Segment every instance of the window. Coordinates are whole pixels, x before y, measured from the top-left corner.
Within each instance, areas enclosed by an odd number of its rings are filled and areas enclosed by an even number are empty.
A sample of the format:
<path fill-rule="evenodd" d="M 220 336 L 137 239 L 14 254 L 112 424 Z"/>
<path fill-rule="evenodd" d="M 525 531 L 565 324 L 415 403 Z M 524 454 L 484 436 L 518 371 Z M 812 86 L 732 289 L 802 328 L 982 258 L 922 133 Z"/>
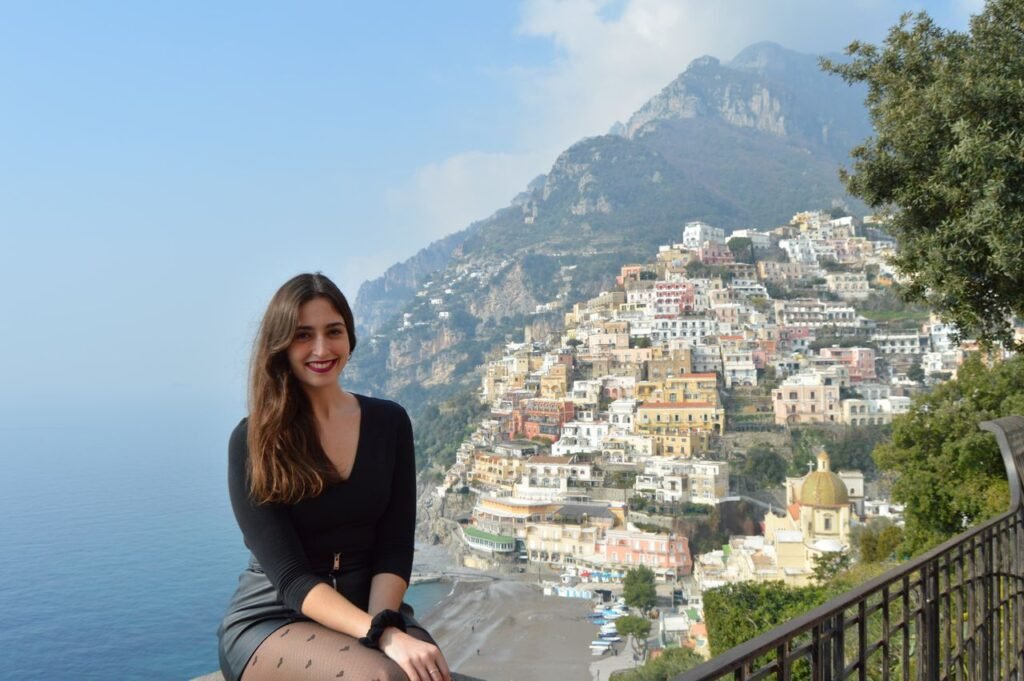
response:
<path fill-rule="evenodd" d="M 824 527 L 825 531 L 830 531 L 832 528 L 832 519 L 829 517 L 825 517 L 824 520 Z"/>

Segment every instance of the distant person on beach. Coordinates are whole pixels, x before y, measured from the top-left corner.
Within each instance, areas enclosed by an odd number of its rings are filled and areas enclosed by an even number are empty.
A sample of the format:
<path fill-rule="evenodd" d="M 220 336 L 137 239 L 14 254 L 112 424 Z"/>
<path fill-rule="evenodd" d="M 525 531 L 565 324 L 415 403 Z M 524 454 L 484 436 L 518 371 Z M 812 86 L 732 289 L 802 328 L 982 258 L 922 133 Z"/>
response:
<path fill-rule="evenodd" d="M 264 315 L 251 356 L 248 415 L 230 434 L 228 483 L 232 508 L 251 556 L 218 631 L 220 666 L 227 681 L 303 680 L 342 679 L 346 681 L 452 681 L 444 656 L 403 600 L 412 570 L 416 498 L 413 439 L 410 419 L 399 404 L 344 391 L 338 380 L 357 342 L 351 309 L 339 289 L 323 274 L 302 274 L 288 281 L 274 295 Z"/>

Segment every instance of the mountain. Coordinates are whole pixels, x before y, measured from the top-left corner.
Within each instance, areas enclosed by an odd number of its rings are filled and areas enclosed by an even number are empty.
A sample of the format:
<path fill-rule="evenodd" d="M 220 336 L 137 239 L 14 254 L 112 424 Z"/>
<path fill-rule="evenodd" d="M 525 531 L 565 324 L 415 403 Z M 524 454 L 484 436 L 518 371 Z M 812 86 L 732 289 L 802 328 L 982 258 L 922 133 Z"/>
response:
<path fill-rule="evenodd" d="M 679 240 L 684 223 L 698 219 L 726 229 L 783 225 L 796 211 L 842 206 L 857 213 L 865 209 L 846 194 L 837 175 L 853 144 L 871 134 L 863 102 L 865 92 L 819 70 L 815 56 L 797 53 L 767 42 L 744 48 L 728 65 L 712 57 L 701 57 L 610 134 L 581 140 L 562 153 L 547 174 L 535 178 L 507 207 L 453 235 L 439 241 L 360 288 L 355 303 L 356 318 L 369 341 L 352 367 L 353 387 L 405 399 L 407 404 L 452 393 L 471 380 L 471 372 L 496 345 L 521 336 L 525 325 L 540 333 L 560 325 L 561 310 L 610 286 L 621 264 L 648 258 L 658 245 Z"/>

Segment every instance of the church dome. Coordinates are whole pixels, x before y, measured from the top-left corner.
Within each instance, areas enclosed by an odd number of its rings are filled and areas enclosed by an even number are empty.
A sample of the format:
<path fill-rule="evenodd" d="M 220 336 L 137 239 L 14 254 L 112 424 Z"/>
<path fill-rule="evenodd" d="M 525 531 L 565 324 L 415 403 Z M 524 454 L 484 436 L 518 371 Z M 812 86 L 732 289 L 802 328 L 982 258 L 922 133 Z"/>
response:
<path fill-rule="evenodd" d="M 839 476 L 829 470 L 829 464 L 827 454 L 823 451 L 818 454 L 818 470 L 810 473 L 806 476 L 800 489 L 800 501 L 801 505 L 827 507 L 844 506 L 849 503 L 849 496 L 845 484 Z"/>

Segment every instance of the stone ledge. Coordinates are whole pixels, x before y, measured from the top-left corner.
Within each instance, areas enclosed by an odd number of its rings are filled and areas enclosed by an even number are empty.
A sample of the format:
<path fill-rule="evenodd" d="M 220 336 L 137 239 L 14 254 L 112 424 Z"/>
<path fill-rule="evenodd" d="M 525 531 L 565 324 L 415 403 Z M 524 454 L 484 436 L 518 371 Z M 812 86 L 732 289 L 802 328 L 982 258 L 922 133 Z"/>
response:
<path fill-rule="evenodd" d="M 191 681 L 224 681 L 222 674 L 219 671 L 192 679 Z M 484 680 L 456 673 L 452 673 L 453 681 L 484 681 Z"/>

